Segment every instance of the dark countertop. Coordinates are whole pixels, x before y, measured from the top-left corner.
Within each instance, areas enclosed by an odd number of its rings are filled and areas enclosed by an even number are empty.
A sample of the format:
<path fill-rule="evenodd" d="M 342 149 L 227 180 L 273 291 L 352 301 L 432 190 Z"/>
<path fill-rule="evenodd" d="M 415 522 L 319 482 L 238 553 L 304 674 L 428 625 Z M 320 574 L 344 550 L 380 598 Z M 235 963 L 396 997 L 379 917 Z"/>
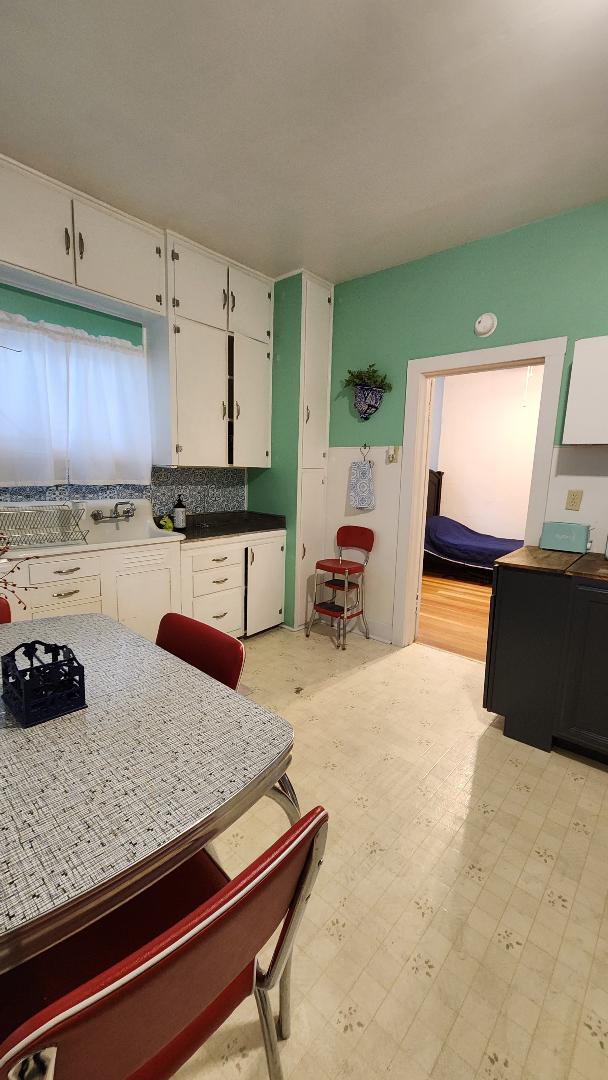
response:
<path fill-rule="evenodd" d="M 555 573 L 566 573 L 573 564 L 581 560 L 581 555 L 578 553 L 547 550 L 532 546 L 525 546 L 495 560 L 496 564 L 519 568 Z"/>
<path fill-rule="evenodd" d="M 185 538 L 184 543 L 237 535 L 247 533 L 285 529 L 286 524 L 284 515 L 267 514 L 250 511 L 230 511 L 226 512 L 213 512 L 187 515 L 187 524 L 185 530 L 175 530 L 184 534 Z"/>

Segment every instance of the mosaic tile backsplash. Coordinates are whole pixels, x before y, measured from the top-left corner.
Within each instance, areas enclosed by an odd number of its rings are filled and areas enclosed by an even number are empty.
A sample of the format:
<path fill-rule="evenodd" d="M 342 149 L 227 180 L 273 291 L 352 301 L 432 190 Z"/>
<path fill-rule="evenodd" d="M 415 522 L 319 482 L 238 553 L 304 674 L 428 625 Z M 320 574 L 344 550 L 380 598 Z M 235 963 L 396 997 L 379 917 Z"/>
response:
<path fill-rule="evenodd" d="M 116 485 L 94 486 L 71 485 L 14 487 L 0 487 L 0 502 L 31 501 L 50 501 L 96 499 L 121 499 L 150 498 L 155 516 L 171 511 L 180 493 L 188 511 L 196 513 L 245 510 L 247 506 L 247 476 L 246 469 L 185 467 L 181 468 L 153 467 L 150 485 Z"/>

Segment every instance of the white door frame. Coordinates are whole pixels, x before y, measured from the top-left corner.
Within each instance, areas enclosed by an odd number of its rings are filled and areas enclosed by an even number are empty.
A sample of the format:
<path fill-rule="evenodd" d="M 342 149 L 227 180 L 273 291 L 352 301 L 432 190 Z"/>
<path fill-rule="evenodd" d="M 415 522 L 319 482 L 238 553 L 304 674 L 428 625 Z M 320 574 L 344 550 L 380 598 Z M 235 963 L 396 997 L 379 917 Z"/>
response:
<path fill-rule="evenodd" d="M 544 519 L 550 478 L 555 428 L 567 338 L 557 338 L 412 360 L 407 364 L 405 413 L 398 527 L 392 642 L 397 645 L 409 645 L 415 639 L 418 595 L 421 579 L 425 499 L 427 494 L 429 407 L 433 377 L 506 367 L 525 366 L 533 363 L 544 364 L 544 371 L 525 534 L 525 543 L 537 544 Z"/>

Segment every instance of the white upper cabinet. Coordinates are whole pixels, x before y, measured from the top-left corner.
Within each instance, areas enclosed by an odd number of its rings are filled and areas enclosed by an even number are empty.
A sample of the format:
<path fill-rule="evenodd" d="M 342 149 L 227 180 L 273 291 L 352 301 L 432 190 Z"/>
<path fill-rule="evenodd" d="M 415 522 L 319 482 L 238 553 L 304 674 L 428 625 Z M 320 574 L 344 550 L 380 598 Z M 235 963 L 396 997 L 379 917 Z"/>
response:
<path fill-rule="evenodd" d="M 229 330 L 269 344 L 271 339 L 272 319 L 272 285 L 268 280 L 240 268 L 229 266 Z"/>
<path fill-rule="evenodd" d="M 77 284 L 87 289 L 107 295 L 137 306 L 159 312 L 165 311 L 164 282 L 165 278 L 164 235 L 161 231 L 97 204 L 76 197 L 73 201 L 76 275 Z"/>
<path fill-rule="evenodd" d="M 69 190 L 6 160 L 0 159 L 0 260 L 53 278 L 74 283 L 74 266 L 72 246 L 72 198 Z"/>
<path fill-rule="evenodd" d="M 270 465 L 271 431 L 272 364 L 269 346 L 239 334 L 234 334 L 234 382 L 233 465 L 249 467 L 266 467 Z"/>
<path fill-rule="evenodd" d="M 303 468 L 320 468 L 325 466 L 328 447 L 329 399 L 332 313 L 330 287 L 309 279 L 304 280 L 304 320 L 303 391 L 301 398 L 301 409 L 302 451 L 301 464 Z"/>
<path fill-rule="evenodd" d="M 227 361 L 227 336 L 224 331 L 193 321 L 179 318 L 174 322 L 179 331 L 175 337 L 177 420 L 177 458 L 179 465 L 200 466 L 223 466 L 227 464 L 227 416 L 228 394 Z"/>
<path fill-rule="evenodd" d="M 228 263 L 209 254 L 195 245 L 169 234 L 167 238 L 168 245 L 169 265 L 168 280 L 174 291 L 168 302 L 181 317 L 195 320 L 225 330 L 227 326 L 228 312 Z"/>
<path fill-rule="evenodd" d="M 608 444 L 608 410 L 606 406 L 608 395 L 608 336 L 579 339 L 575 342 L 563 437 L 563 444 Z"/>

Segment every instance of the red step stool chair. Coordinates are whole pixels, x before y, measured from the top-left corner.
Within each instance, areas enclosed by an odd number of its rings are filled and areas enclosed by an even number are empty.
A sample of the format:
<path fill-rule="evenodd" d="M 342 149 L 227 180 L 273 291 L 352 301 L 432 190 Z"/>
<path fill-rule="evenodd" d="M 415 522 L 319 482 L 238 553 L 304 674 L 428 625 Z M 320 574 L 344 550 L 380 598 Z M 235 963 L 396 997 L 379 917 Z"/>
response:
<path fill-rule="evenodd" d="M 314 596 L 311 614 L 306 626 L 306 634 L 308 638 L 316 615 L 324 615 L 330 618 L 332 627 L 335 619 L 337 623 L 336 647 L 346 650 L 346 627 L 348 622 L 361 617 L 365 630 L 366 639 L 370 636 L 365 614 L 365 597 L 364 574 L 375 539 L 373 530 L 364 527 L 344 525 L 337 530 L 336 541 L 339 551 L 339 557 L 323 559 L 316 562 Z M 343 548 L 360 550 L 366 552 L 363 561 L 354 561 L 343 558 Z M 332 591 L 331 600 L 317 599 L 319 585 Z M 331 577 L 319 580 L 319 572 L 329 573 Z M 338 604 L 337 597 L 338 592 L 343 594 L 342 602 Z"/>

